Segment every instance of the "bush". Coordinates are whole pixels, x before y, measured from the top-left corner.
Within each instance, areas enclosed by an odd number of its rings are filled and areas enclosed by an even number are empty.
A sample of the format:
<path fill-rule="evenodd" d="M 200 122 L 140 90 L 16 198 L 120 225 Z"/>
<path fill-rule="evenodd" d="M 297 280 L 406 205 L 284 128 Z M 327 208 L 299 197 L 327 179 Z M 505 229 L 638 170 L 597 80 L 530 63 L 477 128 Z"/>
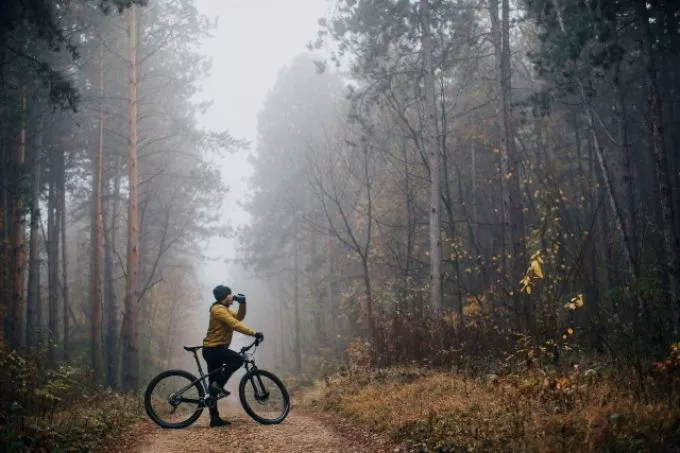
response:
<path fill-rule="evenodd" d="M 0 443 L 3 453 L 43 452 L 91 452 L 116 436 L 124 428 L 139 417 L 140 408 L 136 398 L 118 395 L 110 391 L 87 384 L 90 380 L 84 370 L 66 365 L 50 368 L 44 367 L 40 353 L 27 358 L 14 351 L 0 349 L 0 401 Z"/>

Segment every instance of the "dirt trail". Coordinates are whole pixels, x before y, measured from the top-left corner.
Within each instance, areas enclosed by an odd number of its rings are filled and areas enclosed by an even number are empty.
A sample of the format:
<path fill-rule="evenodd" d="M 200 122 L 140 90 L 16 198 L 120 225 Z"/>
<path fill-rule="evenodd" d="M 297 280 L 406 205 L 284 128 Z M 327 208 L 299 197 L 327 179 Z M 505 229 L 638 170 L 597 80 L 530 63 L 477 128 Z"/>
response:
<path fill-rule="evenodd" d="M 304 413 L 294 410 L 282 424 L 270 426 L 260 425 L 248 417 L 238 405 L 221 408 L 221 415 L 232 422 L 231 426 L 216 428 L 208 428 L 209 419 L 206 411 L 198 421 L 188 428 L 177 430 L 162 429 L 148 420 L 138 424 L 125 442 L 121 443 L 110 452 L 148 453 L 224 453 L 228 452 L 253 453 L 406 453 L 406 448 L 394 444 L 383 436 L 366 432 L 334 416 L 314 413 Z"/>

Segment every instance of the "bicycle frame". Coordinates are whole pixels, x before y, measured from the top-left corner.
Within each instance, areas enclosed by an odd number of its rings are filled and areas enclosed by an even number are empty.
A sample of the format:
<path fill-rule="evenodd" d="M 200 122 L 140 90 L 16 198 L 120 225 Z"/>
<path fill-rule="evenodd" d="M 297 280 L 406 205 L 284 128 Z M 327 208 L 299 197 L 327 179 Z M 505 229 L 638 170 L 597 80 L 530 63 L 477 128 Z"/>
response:
<path fill-rule="evenodd" d="M 173 395 L 181 395 L 186 391 L 194 386 L 195 386 L 199 381 L 206 391 L 208 386 L 203 383 L 205 379 L 212 375 L 223 371 L 226 365 L 223 365 L 219 368 L 209 373 L 205 374 L 202 367 L 196 350 L 193 350 L 192 353 L 196 362 L 200 377 L 185 386 Z M 246 358 L 246 352 L 250 350 L 250 349 L 259 345 L 259 341 L 257 339 L 247 347 L 242 347 L 239 355 L 243 358 L 244 362 L 243 366 L 246 370 L 246 374 L 257 370 L 257 366 L 255 364 L 254 358 Z M 191 402 L 196 402 L 193 400 L 179 398 L 180 401 Z M 259 392 L 253 384 L 254 390 L 259 397 Z M 258 375 L 259 384 L 262 389 L 263 385 Z M 203 403 L 200 400 L 199 403 Z"/>

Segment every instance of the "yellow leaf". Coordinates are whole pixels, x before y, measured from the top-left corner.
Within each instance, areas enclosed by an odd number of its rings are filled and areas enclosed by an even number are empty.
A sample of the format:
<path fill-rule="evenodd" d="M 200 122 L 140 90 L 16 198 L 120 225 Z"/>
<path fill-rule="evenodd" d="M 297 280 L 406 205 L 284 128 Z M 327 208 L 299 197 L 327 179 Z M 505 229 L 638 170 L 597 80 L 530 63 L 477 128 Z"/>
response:
<path fill-rule="evenodd" d="M 543 278 L 543 273 L 540 264 L 537 260 L 533 260 L 531 263 L 531 268 L 536 276 L 540 278 Z"/>
<path fill-rule="evenodd" d="M 583 296 L 582 294 L 579 294 L 576 299 L 575 303 L 576 307 L 580 307 L 584 305 L 584 301 Z"/>
<path fill-rule="evenodd" d="M 531 294 L 531 286 L 529 285 L 527 286 L 526 287 L 526 292 L 527 294 Z"/>

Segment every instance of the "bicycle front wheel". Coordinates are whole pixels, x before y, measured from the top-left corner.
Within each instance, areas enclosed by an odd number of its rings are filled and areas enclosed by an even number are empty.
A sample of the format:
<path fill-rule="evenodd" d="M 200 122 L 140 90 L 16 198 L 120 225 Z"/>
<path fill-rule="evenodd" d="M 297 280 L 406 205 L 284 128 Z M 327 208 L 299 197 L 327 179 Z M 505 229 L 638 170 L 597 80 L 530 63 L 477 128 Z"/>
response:
<path fill-rule="evenodd" d="M 161 373 L 151 380 L 146 389 L 144 399 L 146 412 L 153 421 L 163 428 L 179 429 L 189 426 L 199 418 L 204 408 L 204 399 L 205 391 L 200 381 L 196 382 L 197 378 L 187 371 L 181 370 L 169 370 Z"/>
<path fill-rule="evenodd" d="M 256 421 L 262 424 L 268 425 L 281 423 L 288 415 L 290 407 L 290 401 L 288 391 L 278 377 L 267 371 L 258 369 L 247 373 L 240 381 L 239 390 L 239 397 L 245 411 L 250 416 Z"/>

